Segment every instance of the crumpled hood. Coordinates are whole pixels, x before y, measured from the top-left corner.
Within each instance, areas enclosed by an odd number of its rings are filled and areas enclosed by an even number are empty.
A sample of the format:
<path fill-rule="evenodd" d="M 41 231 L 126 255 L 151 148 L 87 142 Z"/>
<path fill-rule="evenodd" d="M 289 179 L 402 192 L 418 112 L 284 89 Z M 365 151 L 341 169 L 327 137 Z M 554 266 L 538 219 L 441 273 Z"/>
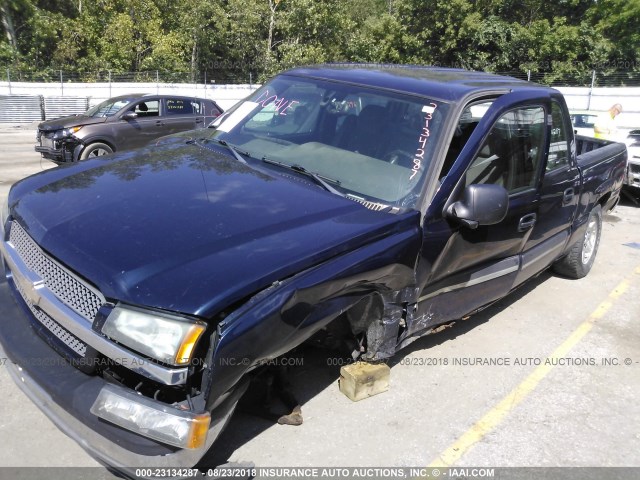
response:
<path fill-rule="evenodd" d="M 263 165 L 253 166 L 243 165 L 222 149 L 183 144 L 126 152 L 107 159 L 100 158 L 40 173 L 16 184 L 9 195 L 13 215 L 44 250 L 98 287 L 108 299 L 205 316 L 209 316 L 273 283 L 335 256 L 403 229 L 416 228 L 418 212 L 401 215 L 373 212 L 354 202 L 327 192 L 290 173 L 284 177 Z"/>
<path fill-rule="evenodd" d="M 46 132 L 64 129 L 65 128 L 82 125 L 90 125 L 102 123 L 106 121 L 107 117 L 90 117 L 82 115 L 73 115 L 41 122 L 38 126 L 39 130 L 46 131 Z"/>

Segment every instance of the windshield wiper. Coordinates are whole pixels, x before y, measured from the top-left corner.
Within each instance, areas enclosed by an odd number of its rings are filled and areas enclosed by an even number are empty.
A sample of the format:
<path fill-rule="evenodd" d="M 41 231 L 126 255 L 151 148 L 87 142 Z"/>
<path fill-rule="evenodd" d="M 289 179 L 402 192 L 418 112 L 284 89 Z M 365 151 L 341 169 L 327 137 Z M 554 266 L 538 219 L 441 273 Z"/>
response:
<path fill-rule="evenodd" d="M 227 143 L 226 141 L 214 138 L 210 139 L 227 148 L 234 156 L 237 160 L 243 164 L 247 164 L 246 160 L 242 157 L 236 147 L 231 144 Z M 249 153 L 242 151 L 244 152 L 240 152 L 245 155 L 250 157 Z"/>
<path fill-rule="evenodd" d="M 319 185 L 331 193 L 344 197 L 344 194 L 333 187 L 329 182 L 331 182 L 340 185 L 340 181 L 317 174 L 308 170 L 304 167 L 298 164 L 294 164 L 292 165 L 267 158 L 263 156 L 262 161 L 268 163 L 280 166 L 302 174 L 312 179 Z"/>

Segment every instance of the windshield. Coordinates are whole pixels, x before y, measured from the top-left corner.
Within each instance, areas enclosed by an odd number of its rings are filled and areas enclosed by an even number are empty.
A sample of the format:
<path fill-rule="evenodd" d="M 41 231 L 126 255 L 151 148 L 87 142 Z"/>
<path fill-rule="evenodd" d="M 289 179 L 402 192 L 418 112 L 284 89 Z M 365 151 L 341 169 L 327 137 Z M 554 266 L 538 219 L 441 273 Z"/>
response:
<path fill-rule="evenodd" d="M 273 79 L 228 113 L 212 137 L 237 148 L 251 157 L 313 173 L 331 183 L 337 191 L 357 201 L 381 203 L 383 207 L 413 208 L 420 192 L 424 174 L 428 168 L 449 106 L 439 101 L 353 85 L 284 75 Z"/>
<path fill-rule="evenodd" d="M 129 103 L 130 103 L 131 99 L 123 99 L 117 100 L 109 99 L 89 109 L 84 115 L 90 117 L 109 117 L 115 114 Z"/>

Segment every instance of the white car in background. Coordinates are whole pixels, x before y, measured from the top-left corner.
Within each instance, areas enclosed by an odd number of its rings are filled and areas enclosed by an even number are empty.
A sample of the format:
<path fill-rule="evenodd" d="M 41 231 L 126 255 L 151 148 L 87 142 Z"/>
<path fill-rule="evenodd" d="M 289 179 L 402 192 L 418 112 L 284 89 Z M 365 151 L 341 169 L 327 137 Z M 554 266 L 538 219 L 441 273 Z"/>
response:
<path fill-rule="evenodd" d="M 594 125 L 598 117 L 603 112 L 588 110 L 570 110 L 570 116 L 575 134 L 578 135 L 590 137 L 594 137 Z"/>
<path fill-rule="evenodd" d="M 640 130 L 636 129 L 630 131 L 625 139 L 620 138 L 620 141 L 624 141 L 627 145 L 628 157 L 628 162 L 627 173 L 625 181 L 626 185 L 640 190 Z M 570 116 L 575 134 L 588 137 L 594 137 L 594 126 L 598 117 L 603 112 L 588 110 L 570 110 Z M 624 133 L 620 132 L 621 136 Z"/>
<path fill-rule="evenodd" d="M 626 142 L 628 154 L 628 171 L 626 184 L 631 187 L 634 187 L 640 190 L 640 130 L 633 130 L 629 132 Z"/>

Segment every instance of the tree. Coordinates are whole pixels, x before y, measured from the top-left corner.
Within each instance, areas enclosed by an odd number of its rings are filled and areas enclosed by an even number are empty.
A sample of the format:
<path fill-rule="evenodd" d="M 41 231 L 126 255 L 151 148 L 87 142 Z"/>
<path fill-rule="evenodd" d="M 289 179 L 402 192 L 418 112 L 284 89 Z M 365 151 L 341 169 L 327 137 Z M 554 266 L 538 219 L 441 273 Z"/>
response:
<path fill-rule="evenodd" d="M 370 16 L 358 28 L 353 30 L 346 50 L 347 58 L 352 61 L 359 62 L 402 63 L 405 57 L 405 45 L 404 41 L 408 36 L 404 27 L 396 17 L 387 13 L 376 16 Z"/>
<path fill-rule="evenodd" d="M 592 69 L 640 70 L 640 0 L 558 0 L 551 9 L 544 0 L 353 0 L 347 2 L 336 0 L 93 0 L 0 0 L 0 62 L 41 77 L 51 76 L 52 69 L 74 71 L 83 77 L 98 78 L 106 70 L 116 73 L 151 71 L 176 72 L 192 80 L 207 78 L 219 82 L 246 82 L 251 77 L 260 81 L 280 70 L 302 64 L 342 61 L 430 64 L 496 71 L 531 71 L 548 83 L 559 80 L 584 81 Z"/>
<path fill-rule="evenodd" d="M 277 41 L 275 70 L 280 70 L 297 65 L 345 60 L 344 52 L 348 42 L 350 31 L 353 27 L 353 23 L 348 14 L 348 3 L 338 0 L 325 0 L 321 2 L 314 0 L 289 0 L 281 2 L 284 8 L 280 11 L 279 25 L 277 31 L 278 41 Z"/>
<path fill-rule="evenodd" d="M 600 0 L 590 12 L 591 23 L 595 26 L 596 32 L 608 41 L 609 53 L 605 67 L 610 70 L 618 69 L 640 71 L 640 2 L 636 0 Z"/>
<path fill-rule="evenodd" d="M 521 59 L 520 70 L 531 70 L 532 72 L 544 74 L 542 81 L 547 84 L 562 79 L 588 84 L 593 69 L 604 57 L 604 46 L 595 33 L 594 29 L 585 24 L 577 26 L 567 25 L 565 17 L 556 17 L 552 21 L 544 20 L 537 20 L 529 28 L 519 27 L 514 41 L 515 53 Z"/>
<path fill-rule="evenodd" d="M 466 36 L 470 39 L 470 43 L 473 47 L 469 49 L 458 59 L 462 67 L 474 70 L 483 70 L 495 72 L 503 72 L 518 70 L 518 52 L 514 47 L 517 43 L 519 29 L 517 24 L 510 23 L 494 15 L 483 17 L 478 11 L 467 16 L 461 28 Z"/>
<path fill-rule="evenodd" d="M 407 0 L 394 3 L 399 24 L 403 25 L 402 43 L 404 60 L 410 63 L 419 63 L 455 67 L 459 67 L 466 54 L 472 46 L 464 28 L 465 20 L 473 11 L 473 3 L 469 0 L 452 0 L 448 2 L 443 2 L 436 0 Z"/>

